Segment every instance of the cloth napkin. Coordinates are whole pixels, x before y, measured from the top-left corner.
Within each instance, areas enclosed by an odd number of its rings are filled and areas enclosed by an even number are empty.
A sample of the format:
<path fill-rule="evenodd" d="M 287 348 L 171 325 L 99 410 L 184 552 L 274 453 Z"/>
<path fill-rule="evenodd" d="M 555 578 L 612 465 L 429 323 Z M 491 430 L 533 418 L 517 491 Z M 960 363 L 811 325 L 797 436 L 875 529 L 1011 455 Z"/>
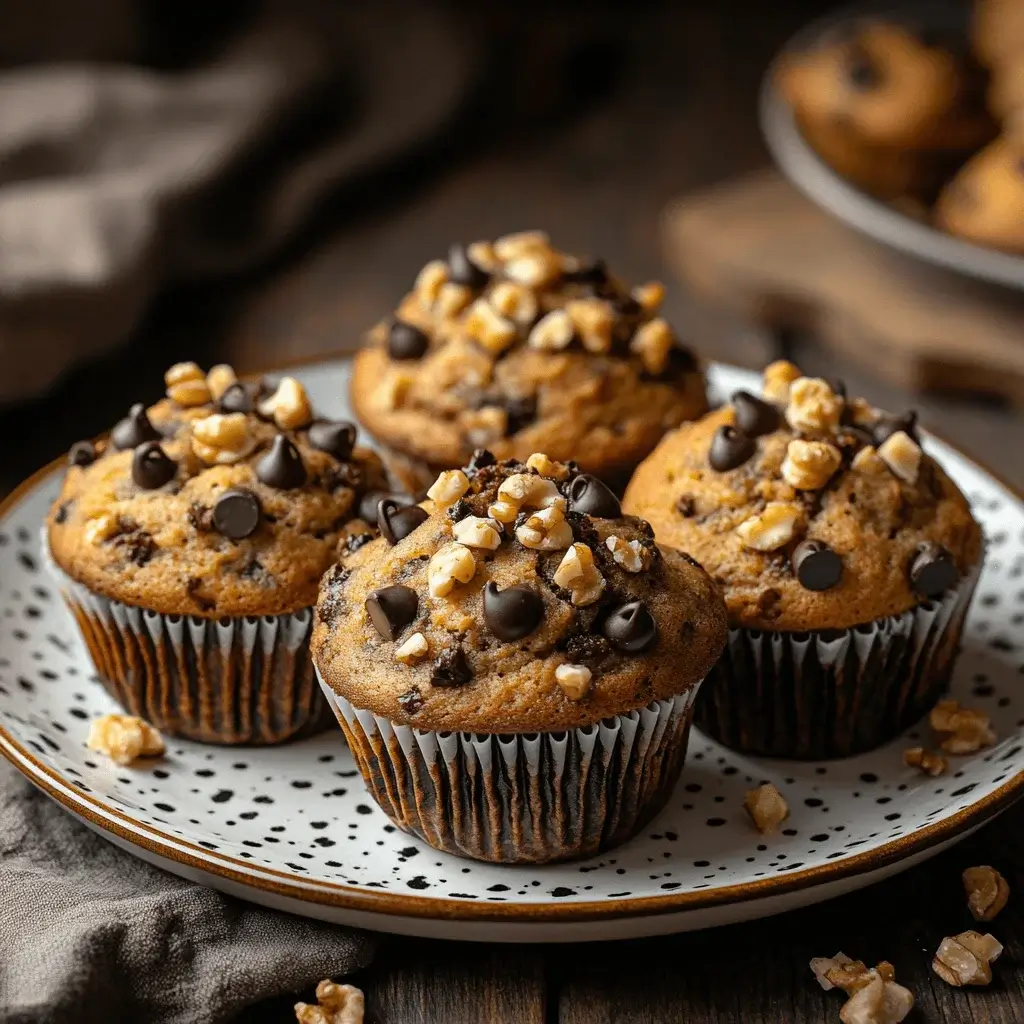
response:
<path fill-rule="evenodd" d="M 297 992 L 326 977 L 340 977 L 367 965 L 375 949 L 372 935 L 256 907 L 171 875 L 127 854 L 83 826 L 5 763 L 0 763 L 0 1024 L 222 1024 L 257 1002 L 282 993 Z"/>

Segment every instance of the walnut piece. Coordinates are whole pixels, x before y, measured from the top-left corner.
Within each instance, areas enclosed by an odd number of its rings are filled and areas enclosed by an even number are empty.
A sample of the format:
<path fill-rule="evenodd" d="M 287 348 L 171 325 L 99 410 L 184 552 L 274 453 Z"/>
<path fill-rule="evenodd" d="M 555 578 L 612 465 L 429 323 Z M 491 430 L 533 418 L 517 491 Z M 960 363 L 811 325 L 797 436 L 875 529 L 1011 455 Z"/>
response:
<path fill-rule="evenodd" d="M 996 737 L 987 715 L 976 709 L 962 707 L 955 699 L 939 701 L 929 714 L 929 722 L 933 730 L 942 737 L 941 748 L 946 753 L 956 755 L 970 754 L 995 743 Z"/>
<path fill-rule="evenodd" d="M 500 527 L 495 521 L 485 518 L 470 515 L 465 517 L 454 525 L 453 532 L 455 540 L 469 548 L 474 548 L 488 550 L 496 550 L 500 545 L 502 538 Z"/>
<path fill-rule="evenodd" d="M 543 476 L 562 481 L 568 477 L 568 468 L 553 461 L 545 453 L 532 453 L 527 460 L 527 466 L 535 470 Z"/>
<path fill-rule="evenodd" d="M 999 871 L 987 865 L 966 868 L 962 875 L 969 910 L 976 921 L 985 922 L 993 920 L 1006 905 L 1010 892 L 1008 884 Z"/>
<path fill-rule="evenodd" d="M 148 723 L 138 717 L 120 714 L 108 714 L 92 721 L 87 740 L 87 748 L 107 756 L 120 766 L 130 766 L 137 758 L 161 756 L 164 752 L 164 744 L 160 733 Z"/>
<path fill-rule="evenodd" d="M 818 378 L 799 377 L 789 385 L 788 402 L 785 414 L 787 422 L 794 430 L 804 433 L 833 433 L 838 429 L 843 404 L 842 399 L 835 394 L 827 382 Z"/>
<path fill-rule="evenodd" d="M 185 407 L 199 406 L 210 402 L 211 394 L 206 378 L 199 366 L 193 362 L 183 362 L 172 365 L 164 375 L 167 397 L 179 405 Z"/>
<path fill-rule="evenodd" d="M 477 447 L 485 447 L 505 436 L 508 426 L 508 416 L 506 410 L 495 406 L 486 406 L 478 410 L 469 411 L 463 414 L 462 423 L 469 441 Z"/>
<path fill-rule="evenodd" d="M 592 675 L 591 670 L 584 666 L 572 664 L 562 664 L 555 669 L 555 677 L 556 681 L 568 698 L 572 700 L 579 700 L 590 690 Z"/>
<path fill-rule="evenodd" d="M 632 573 L 639 573 L 648 569 L 652 563 L 653 558 L 650 548 L 644 545 L 638 540 L 627 541 L 616 535 L 610 535 L 605 542 L 606 546 L 611 553 L 614 561 L 626 571 Z"/>
<path fill-rule="evenodd" d="M 883 442 L 876 451 L 878 455 L 894 475 L 912 485 L 917 481 L 923 454 L 921 449 L 911 437 L 903 431 L 896 431 Z"/>
<path fill-rule="evenodd" d="M 671 352 L 675 344 L 672 330 L 664 319 L 654 318 L 638 328 L 630 342 L 630 350 L 639 355 L 645 370 L 655 376 L 662 374 L 668 367 Z"/>
<path fill-rule="evenodd" d="M 550 252 L 550 239 L 546 232 L 539 230 L 530 230 L 510 234 L 500 237 L 493 243 L 492 250 L 494 255 L 498 260 L 506 261 L 537 252 Z M 469 257 L 474 258 L 471 251 Z"/>
<path fill-rule="evenodd" d="M 451 318 L 457 315 L 468 306 L 473 297 L 473 291 L 466 286 L 451 282 L 446 282 L 440 286 L 437 297 L 433 305 L 433 313 L 442 318 Z"/>
<path fill-rule="evenodd" d="M 572 322 L 576 334 L 587 351 L 599 354 L 608 352 L 612 345 L 612 332 L 614 325 L 614 314 L 610 306 L 605 300 L 595 298 L 569 300 L 565 305 L 565 310 Z"/>
<path fill-rule="evenodd" d="M 861 449 L 854 457 L 851 464 L 852 470 L 865 475 L 880 475 L 888 470 L 884 461 L 880 458 L 876 449 L 870 445 Z"/>
<path fill-rule="evenodd" d="M 798 490 L 818 490 L 826 485 L 841 464 L 843 458 L 838 448 L 826 442 L 795 439 L 789 442 L 786 455 L 781 467 L 781 474 L 784 480 Z"/>
<path fill-rule="evenodd" d="M 840 1020 L 845 1024 L 899 1024 L 910 1012 L 914 1004 L 913 996 L 906 988 L 896 983 L 892 965 L 884 961 L 871 970 L 861 961 L 853 960 L 841 952 L 830 958 L 816 958 L 811 960 L 810 967 L 823 990 L 840 989 L 850 997 L 840 1011 Z"/>
<path fill-rule="evenodd" d="M 508 260 L 503 267 L 504 274 L 510 280 L 533 289 L 543 289 L 560 275 L 562 268 L 561 261 L 557 254 L 550 249 L 539 248 Z"/>
<path fill-rule="evenodd" d="M 227 364 L 217 364 L 208 371 L 206 381 L 211 397 L 215 400 L 219 400 L 227 389 L 237 382 L 237 377 L 232 367 Z"/>
<path fill-rule="evenodd" d="M 513 474 L 501 482 L 497 495 L 499 501 L 512 505 L 519 509 L 541 509 L 553 506 L 565 507 L 565 500 L 552 480 L 533 474 Z"/>
<path fill-rule="evenodd" d="M 554 582 L 559 586 L 571 592 L 571 602 L 577 606 L 586 606 L 598 601 L 605 588 L 605 581 L 596 566 L 592 551 L 587 545 L 577 542 L 569 547 L 553 575 Z"/>
<path fill-rule="evenodd" d="M 788 805 L 776 786 L 770 783 L 766 783 L 746 793 L 744 804 L 749 815 L 760 832 L 766 834 L 773 832 L 788 817 L 789 811 Z"/>
<path fill-rule="evenodd" d="M 394 651 L 394 656 L 396 660 L 404 664 L 414 664 L 426 657 L 429 652 L 429 644 L 425 636 L 420 632 L 415 632 Z"/>
<path fill-rule="evenodd" d="M 351 985 L 340 985 L 330 980 L 323 980 L 317 985 L 316 996 L 319 1004 L 315 1006 L 299 1002 L 294 1006 L 297 1024 L 364 1024 L 365 1005 L 364 994 L 359 988 Z"/>
<path fill-rule="evenodd" d="M 851 978 L 854 974 L 862 974 L 867 971 L 866 965 L 859 961 L 855 961 L 840 950 L 833 958 L 813 958 L 810 962 L 810 967 L 822 989 L 828 991 L 838 987 L 846 989 L 846 984 L 839 984 L 840 979 L 845 982 L 848 974 Z"/>
<path fill-rule="evenodd" d="M 555 504 L 539 510 L 531 514 L 527 520 L 516 529 L 516 537 L 523 546 L 533 550 L 550 551 L 564 550 L 573 543 L 573 534 L 571 526 L 566 520 L 562 505 Z"/>
<path fill-rule="evenodd" d="M 1003 951 L 1002 945 L 990 934 L 981 934 L 976 931 L 969 930 L 954 936 L 944 938 L 940 944 L 932 962 L 932 970 L 943 980 L 954 987 L 961 987 L 966 985 L 981 986 L 989 984 L 992 979 L 991 965 Z"/>
<path fill-rule="evenodd" d="M 763 511 L 750 517 L 735 528 L 743 545 L 754 550 L 765 552 L 774 551 L 788 544 L 804 521 L 804 514 L 801 508 L 785 502 L 768 502 Z"/>
<path fill-rule="evenodd" d="M 548 313 L 539 320 L 530 331 L 527 339 L 530 347 L 542 351 L 560 351 L 568 347 L 572 341 L 575 333 L 574 325 L 567 312 L 563 309 L 557 309 Z"/>
<path fill-rule="evenodd" d="M 948 763 L 943 756 L 919 746 L 907 749 L 903 754 L 903 763 L 909 767 L 917 768 L 924 774 L 934 777 L 941 775 L 948 769 Z"/>
<path fill-rule="evenodd" d="M 413 287 L 413 291 L 421 305 L 428 310 L 433 306 L 443 285 L 448 281 L 448 266 L 443 260 L 432 260 L 423 266 L 416 278 Z"/>
<path fill-rule="evenodd" d="M 470 484 L 468 477 L 462 470 L 447 470 L 440 473 L 438 477 L 427 491 L 427 496 L 441 509 L 447 508 L 455 503 L 468 491 Z"/>
<path fill-rule="evenodd" d="M 533 323 L 537 316 L 538 306 L 535 294 L 528 287 L 509 281 L 504 281 L 495 285 L 489 296 L 490 302 L 500 315 L 511 320 L 524 327 Z M 543 344 L 533 346 L 544 348 Z"/>
<path fill-rule="evenodd" d="M 244 413 L 220 414 L 216 413 L 193 422 L 191 428 L 191 443 L 193 451 L 207 465 L 235 463 L 249 455 L 255 449 L 256 441 L 249 431 L 248 419 Z"/>
<path fill-rule="evenodd" d="M 461 543 L 449 543 L 441 548 L 431 557 L 428 567 L 428 587 L 433 597 L 445 597 L 452 591 L 457 583 L 465 584 L 472 580 L 476 570 L 476 562 L 470 550 Z"/>
<path fill-rule="evenodd" d="M 791 383 L 803 376 L 798 367 L 788 361 L 782 360 L 769 364 L 763 372 L 763 393 L 765 398 L 772 402 L 782 404 L 788 402 Z"/>
<path fill-rule="evenodd" d="M 475 301 L 470 307 L 464 319 L 465 331 L 484 348 L 494 356 L 500 355 L 516 340 L 517 328 L 515 323 L 500 314 L 486 299 L 482 298 Z"/>
<path fill-rule="evenodd" d="M 652 316 L 658 312 L 664 300 L 666 290 L 664 285 L 656 280 L 635 287 L 632 292 L 632 296 L 639 304 L 645 313 Z"/>
<path fill-rule="evenodd" d="M 109 512 L 104 512 L 96 516 L 90 518 L 85 525 L 83 533 L 86 542 L 93 545 L 97 545 L 112 538 L 121 532 L 119 517 Z"/>
<path fill-rule="evenodd" d="M 272 419 L 281 430 L 293 430 L 308 426 L 313 421 L 313 410 L 304 386 L 294 377 L 286 376 L 281 379 L 275 392 L 260 403 L 259 411 L 262 416 Z"/>

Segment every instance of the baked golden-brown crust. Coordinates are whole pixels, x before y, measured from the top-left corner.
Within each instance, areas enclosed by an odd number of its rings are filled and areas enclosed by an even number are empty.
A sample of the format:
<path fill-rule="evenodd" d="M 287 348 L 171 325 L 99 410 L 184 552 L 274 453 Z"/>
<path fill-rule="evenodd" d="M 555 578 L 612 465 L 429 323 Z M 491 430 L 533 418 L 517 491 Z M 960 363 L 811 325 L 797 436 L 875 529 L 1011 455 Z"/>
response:
<path fill-rule="evenodd" d="M 118 450 L 109 437 L 95 446 L 95 461 L 69 465 L 59 496 L 48 517 L 47 533 L 51 555 L 59 568 L 92 591 L 115 600 L 159 612 L 211 618 L 289 613 L 314 605 L 322 572 L 335 561 L 340 545 L 350 533 L 365 533 L 370 528 L 356 518 L 361 494 L 386 488 L 384 470 L 375 454 L 358 448 L 343 460 L 310 444 L 308 422 L 288 430 L 255 413 L 234 414 L 242 443 L 236 452 L 202 446 L 195 438 L 195 425 L 213 415 L 217 407 L 210 397 L 200 404 L 184 406 L 167 397 L 148 410 L 149 422 L 161 436 L 160 447 L 173 464 L 171 479 L 157 487 L 143 487 L 132 478 L 137 448 Z M 272 486 L 257 478 L 257 468 L 280 435 L 292 441 L 305 467 L 307 483 L 288 487 Z M 258 523 L 249 535 L 234 539 L 217 526 L 216 506 L 226 491 L 237 489 L 250 493 L 259 505 Z M 245 532 L 251 499 L 243 497 L 242 525 L 228 530 Z"/>
<path fill-rule="evenodd" d="M 668 429 L 703 413 L 707 408 L 703 376 L 691 353 L 681 346 L 666 322 L 657 315 L 664 289 L 656 282 L 630 290 L 596 262 L 586 265 L 581 259 L 555 251 L 541 233 L 526 233 L 472 246 L 426 266 L 390 321 L 377 325 L 369 334 L 367 347 L 356 356 L 351 387 L 353 407 L 364 426 L 387 447 L 434 469 L 459 467 L 482 445 L 499 457 L 524 459 L 541 450 L 556 459 L 576 458 L 583 469 L 610 477 L 632 470 Z M 396 347 L 391 340 L 395 324 L 423 332 L 420 346 Z"/>
<path fill-rule="evenodd" d="M 392 547 L 383 537 L 366 545 L 325 576 L 315 620 L 312 644 L 314 659 L 326 683 L 357 707 L 417 728 L 494 733 L 561 730 L 595 722 L 687 691 L 701 680 L 722 651 L 726 636 L 725 607 L 706 573 L 683 554 L 657 551 L 646 523 L 622 514 L 610 492 L 601 491 L 608 519 L 572 509 L 585 507 L 572 500 L 589 479 L 572 468 L 533 461 L 549 476 L 514 461 L 488 465 L 468 474 L 464 496 L 455 498 L 458 486 L 423 503 L 430 517 Z M 515 640 L 495 634 L 517 624 L 516 614 L 497 622 L 485 604 L 485 590 L 493 582 L 499 595 L 516 586 L 529 589 L 536 617 Z M 393 640 L 384 638 L 368 612 L 367 599 L 381 587 L 408 587 L 415 596 L 412 610 L 399 617 Z M 498 538 L 489 537 L 488 512 L 501 498 L 499 488 L 511 477 L 543 482 L 546 497 L 528 497 L 514 510 L 494 510 L 509 521 Z M 620 608 L 638 600 L 656 624 L 656 639 L 638 630 L 632 650 L 624 649 L 608 625 Z M 450 590 L 437 574 L 439 562 L 469 527 L 479 531 L 488 547 L 468 548 L 472 558 Z M 549 538 L 560 546 L 542 551 L 527 531 L 540 501 L 547 501 Z M 562 564 L 582 558 L 582 570 L 577 577 Z M 553 540 L 563 522 L 572 531 Z"/>
<path fill-rule="evenodd" d="M 810 384 L 790 364 L 772 364 L 766 378 L 778 420 L 774 430 L 750 438 L 746 448 L 730 448 L 750 455 L 725 472 L 714 469 L 708 459 L 715 436 L 736 422 L 735 406 L 725 407 L 668 435 L 638 470 L 625 494 L 623 509 L 651 522 L 659 545 L 678 548 L 694 556 L 723 588 L 731 625 L 770 630 L 795 631 L 845 628 L 908 611 L 925 597 L 911 582 L 911 564 L 930 543 L 946 551 L 961 578 L 980 559 L 981 533 L 966 500 L 937 463 L 917 447 L 913 421 L 894 422 L 858 399 L 845 401 L 822 380 Z M 793 564 L 799 543 L 817 540 L 833 553 L 815 590 L 802 583 Z M 833 566 L 841 578 L 830 583 Z"/>

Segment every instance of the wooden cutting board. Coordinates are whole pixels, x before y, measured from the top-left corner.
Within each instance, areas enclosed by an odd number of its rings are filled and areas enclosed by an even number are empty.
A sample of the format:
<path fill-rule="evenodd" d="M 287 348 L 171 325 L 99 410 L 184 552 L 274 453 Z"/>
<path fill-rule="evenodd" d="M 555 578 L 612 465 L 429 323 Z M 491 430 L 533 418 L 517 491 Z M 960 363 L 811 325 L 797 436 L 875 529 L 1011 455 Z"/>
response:
<path fill-rule="evenodd" d="M 808 332 L 821 344 L 855 361 L 897 385 L 918 390 L 993 395 L 1024 407 L 1024 294 L 979 283 L 895 253 L 851 229 L 813 205 L 772 170 L 721 185 L 678 201 L 665 213 L 664 236 L 668 261 L 694 296 L 757 327 Z"/>

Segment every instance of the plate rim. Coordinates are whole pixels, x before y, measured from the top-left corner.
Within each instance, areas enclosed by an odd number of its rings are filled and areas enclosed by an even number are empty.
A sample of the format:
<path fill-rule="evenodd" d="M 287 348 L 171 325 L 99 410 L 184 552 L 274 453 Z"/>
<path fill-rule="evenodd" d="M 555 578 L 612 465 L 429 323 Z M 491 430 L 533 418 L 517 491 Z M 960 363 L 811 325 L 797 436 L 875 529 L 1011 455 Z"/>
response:
<path fill-rule="evenodd" d="M 746 903 L 864 874 L 929 849 L 989 821 L 1024 796 L 1024 768 L 992 792 L 949 817 L 841 860 L 753 881 L 697 891 L 598 901 L 488 904 L 437 897 L 407 895 L 311 879 L 254 864 L 177 837 L 131 817 L 93 795 L 74 790 L 57 770 L 45 765 L 0 725 L 0 754 L 27 779 L 73 814 L 84 818 L 100 829 L 174 862 L 266 892 L 310 903 L 393 916 L 500 922 L 515 920 L 570 922 L 617 919 L 695 911 L 728 904 Z M 64 456 L 52 460 L 17 485 L 0 503 L 0 518 L 5 516 L 32 491 L 66 467 Z M 992 479 L 1024 505 L 1024 491 L 978 459 L 929 430 L 933 436 L 978 470 Z M 263 372 L 271 373 L 303 366 L 340 364 L 352 356 L 330 353 L 289 360 Z M 744 370 L 730 364 L 709 362 L 706 369 Z"/>

